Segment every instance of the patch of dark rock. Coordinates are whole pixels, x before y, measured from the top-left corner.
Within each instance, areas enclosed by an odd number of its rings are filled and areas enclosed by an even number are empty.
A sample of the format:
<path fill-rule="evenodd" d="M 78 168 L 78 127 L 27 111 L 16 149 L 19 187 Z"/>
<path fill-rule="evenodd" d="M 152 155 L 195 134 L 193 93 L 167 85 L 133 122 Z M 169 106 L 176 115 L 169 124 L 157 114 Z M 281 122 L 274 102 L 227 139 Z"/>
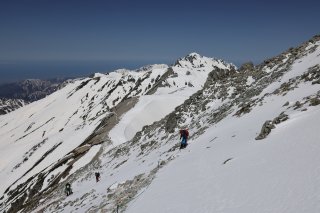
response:
<path fill-rule="evenodd" d="M 235 116 L 239 116 L 238 117 L 242 115 L 243 114 L 249 113 L 251 110 L 251 104 L 249 103 L 243 103 L 239 105 L 240 109 L 235 113 Z"/>
<path fill-rule="evenodd" d="M 192 83 L 188 82 L 188 87 L 194 87 Z"/>
<path fill-rule="evenodd" d="M 278 124 L 284 121 L 288 120 L 289 116 L 288 118 L 288 114 L 287 116 L 283 111 L 280 115 L 273 119 L 272 123 L 274 124 Z"/>
<path fill-rule="evenodd" d="M 35 123 L 36 122 L 32 122 L 27 128 L 24 132 L 26 132 L 32 128 L 32 127 Z"/>
<path fill-rule="evenodd" d="M 275 128 L 275 127 L 271 120 L 268 120 L 263 124 L 260 134 L 254 139 L 259 140 L 266 138 L 267 135 L 269 135 L 272 129 Z"/>
<path fill-rule="evenodd" d="M 16 201 L 12 202 L 11 206 L 6 213 L 16 213 L 20 211 L 21 210 L 24 203 L 28 196 L 26 193 L 24 194 L 22 195 L 24 196 L 19 197 Z"/>
<path fill-rule="evenodd" d="M 278 124 L 287 120 L 288 120 L 289 116 L 282 112 L 280 115 L 273 119 L 273 121 L 269 120 L 266 121 L 263 125 L 259 135 L 254 139 L 259 140 L 261 140 L 265 138 L 270 134 L 271 130 L 275 128 L 275 124 Z"/>
<path fill-rule="evenodd" d="M 89 150 L 91 147 L 91 145 L 87 144 L 76 148 L 73 152 L 74 154 L 75 152 L 75 155 L 83 154 L 84 153 L 88 151 L 89 151 Z"/>
<path fill-rule="evenodd" d="M 214 140 L 218 138 L 219 137 L 216 137 L 212 139 L 208 142 L 213 142 Z"/>
<path fill-rule="evenodd" d="M 320 64 L 319 66 L 318 64 L 314 66 L 309 68 L 307 72 L 302 75 L 301 78 L 302 79 L 306 81 L 312 81 L 312 85 L 315 84 L 319 84 L 320 82 Z"/>
<path fill-rule="evenodd" d="M 54 117 L 51 118 L 43 124 L 32 131 L 27 134 L 24 135 L 16 140 L 14 141 L 16 142 L 24 138 L 30 134 L 34 132 L 42 127 L 47 124 L 54 119 L 56 118 Z"/>
<path fill-rule="evenodd" d="M 320 99 L 319 99 L 315 97 L 315 98 L 310 99 L 310 106 L 315 106 L 320 104 Z"/>
<path fill-rule="evenodd" d="M 110 81 L 109 81 L 105 83 L 102 87 L 98 89 L 98 92 L 101 92 L 104 88 L 110 84 Z"/>
<path fill-rule="evenodd" d="M 304 105 L 302 104 L 298 101 L 293 105 L 294 109 L 295 110 L 300 108 Z"/>
<path fill-rule="evenodd" d="M 1 128 L 9 124 L 7 123 L 6 123 L 2 126 L 1 127 Z"/>
<path fill-rule="evenodd" d="M 94 85 L 96 85 L 101 79 L 101 77 L 97 77 L 92 79 L 95 80 Z"/>
<path fill-rule="evenodd" d="M 121 162 L 114 167 L 114 169 L 117 169 L 118 168 L 126 162 L 128 161 L 126 160 L 125 160 Z"/>
<path fill-rule="evenodd" d="M 81 84 L 75 88 L 75 91 L 70 94 L 67 98 L 69 98 L 75 93 L 81 89 L 89 83 L 92 79 L 91 79 L 81 82 Z"/>
<path fill-rule="evenodd" d="M 247 62 L 243 64 L 242 64 L 239 69 L 240 72 L 253 71 L 255 70 L 254 64 L 251 62 Z"/>
<path fill-rule="evenodd" d="M 39 143 L 33 146 L 30 150 L 25 153 L 23 157 L 23 161 L 22 162 L 17 164 L 18 165 L 15 165 L 12 171 L 18 168 L 30 158 L 38 148 L 39 148 L 49 139 L 47 138 L 46 138 Z"/>
<path fill-rule="evenodd" d="M 42 156 L 41 157 L 37 162 L 36 160 L 36 163 L 28 170 L 20 177 L 11 185 L 13 185 L 27 174 L 31 171 L 40 163 L 51 153 L 59 146 L 63 143 L 61 142 L 59 143 L 54 146 L 49 150 Z M 27 184 L 28 180 L 27 182 L 24 184 Z"/>
<path fill-rule="evenodd" d="M 288 106 L 289 104 L 288 100 L 283 106 L 284 108 L 284 106 Z"/>
<path fill-rule="evenodd" d="M 134 88 L 131 88 L 129 92 L 127 94 L 123 99 L 124 100 L 128 99 L 132 94 L 135 90 L 137 92 L 133 95 L 136 95 L 142 92 L 142 89 L 139 89 L 140 85 L 141 87 L 142 82 L 146 80 L 146 79 L 150 77 L 151 73 L 152 72 L 149 72 L 145 74 L 146 75 L 142 77 L 144 78 L 138 78 L 138 79 L 135 83 L 135 84 Z"/>
<path fill-rule="evenodd" d="M 223 162 L 223 166 L 224 165 L 233 159 L 234 158 L 229 158 Z"/>
<path fill-rule="evenodd" d="M 127 154 L 129 152 L 129 148 L 125 146 L 126 147 L 121 147 L 117 149 L 113 156 L 115 157 L 113 158 L 118 158 L 119 156 L 123 156 Z"/>
<path fill-rule="evenodd" d="M 152 141 L 145 143 L 141 145 L 140 146 L 141 151 L 144 152 L 146 148 L 148 148 L 153 147 L 151 146 L 157 142 L 155 141 L 152 140 Z"/>

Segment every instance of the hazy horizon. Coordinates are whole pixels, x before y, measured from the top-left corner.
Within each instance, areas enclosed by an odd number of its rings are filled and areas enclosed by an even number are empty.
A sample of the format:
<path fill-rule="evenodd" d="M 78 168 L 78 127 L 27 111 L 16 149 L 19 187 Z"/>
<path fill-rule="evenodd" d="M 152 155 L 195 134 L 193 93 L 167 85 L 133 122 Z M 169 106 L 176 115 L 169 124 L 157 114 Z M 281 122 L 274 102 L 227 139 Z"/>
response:
<path fill-rule="evenodd" d="M 191 52 L 196 52 L 205 56 L 218 58 L 239 65 L 244 62 L 251 61 L 257 64 L 268 58 L 275 56 L 291 47 L 298 45 L 319 33 L 320 20 L 318 16 L 320 1 L 306 0 L 302 2 L 270 0 L 266 2 L 261 2 L 249 0 L 237 1 L 210 1 L 202 0 L 194 1 L 168 0 L 156 1 L 138 0 L 134 1 L 124 0 L 114 1 L 90 0 L 70 0 L 66 1 L 58 0 L 34 0 L 30 1 L 18 0 L 2 1 L 0 9 L 0 68 L 1 82 L 8 82 L 17 79 L 36 77 L 42 78 L 48 76 L 73 75 L 80 76 L 99 71 L 109 71 L 118 68 L 137 68 L 146 64 L 159 63 L 171 63 L 175 60 Z"/>
<path fill-rule="evenodd" d="M 117 69 L 136 69 L 146 65 L 153 64 L 152 61 L 22 61 L 18 62 L 12 62 L 0 63 L 0 74 L 1 72 L 0 84 L 11 83 L 27 79 L 41 79 L 66 78 L 70 78 L 85 77 L 89 75 L 97 72 L 101 73 L 105 73 L 113 71 Z"/>
<path fill-rule="evenodd" d="M 170 60 L 158 60 L 132 61 L 134 60 L 126 61 L 114 61 L 100 60 L 84 61 L 86 60 L 78 61 L 77 60 L 65 61 L 61 60 L 57 61 L 50 60 L 32 61 L 0 61 L 0 74 L 1 72 L 0 84 L 4 84 L 11 83 L 28 79 L 40 79 L 45 80 L 57 78 L 69 78 L 86 77 L 91 74 L 99 72 L 100 73 L 105 73 L 114 71 L 118 69 L 127 69 L 132 70 L 137 69 L 144 66 L 155 64 L 166 64 L 170 66 L 177 60 L 182 57 L 187 56 L 185 55 L 181 56 L 181 57 Z M 239 62 L 239 61 L 233 62 L 235 61 L 224 60 L 229 63 L 232 63 L 239 67 L 243 63 L 248 61 Z M 203 55 L 210 58 L 214 56 L 209 56 Z"/>

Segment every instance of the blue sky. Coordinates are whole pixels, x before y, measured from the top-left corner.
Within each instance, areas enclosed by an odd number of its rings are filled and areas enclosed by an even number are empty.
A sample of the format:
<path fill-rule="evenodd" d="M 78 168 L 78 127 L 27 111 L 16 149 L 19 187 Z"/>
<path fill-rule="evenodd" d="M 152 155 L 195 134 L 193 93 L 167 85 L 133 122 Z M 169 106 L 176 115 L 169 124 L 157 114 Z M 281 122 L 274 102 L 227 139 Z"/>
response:
<path fill-rule="evenodd" d="M 163 0 L 159 1 L 133 0 L 63 0 L 0 0 L 0 72 L 5 72 L 1 65 L 5 64 L 46 62 L 89 62 L 122 63 L 131 64 L 148 63 L 172 63 L 178 58 L 192 52 L 197 52 L 202 55 L 217 57 L 238 64 L 248 61 L 258 63 L 306 40 L 320 33 L 320 20 L 319 15 L 320 1 L 310 0 L 298 1 L 229 1 L 205 1 L 201 0 L 185 1 Z"/>

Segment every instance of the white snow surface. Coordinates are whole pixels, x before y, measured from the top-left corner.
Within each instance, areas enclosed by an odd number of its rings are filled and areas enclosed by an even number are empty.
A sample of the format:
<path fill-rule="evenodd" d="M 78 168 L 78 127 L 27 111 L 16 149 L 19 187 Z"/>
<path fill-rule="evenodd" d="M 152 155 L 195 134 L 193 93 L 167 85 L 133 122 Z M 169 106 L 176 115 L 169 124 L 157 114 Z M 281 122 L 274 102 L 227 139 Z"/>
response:
<path fill-rule="evenodd" d="M 74 194 L 59 201 L 58 208 L 44 204 L 35 211 L 54 212 L 93 212 L 100 208 L 107 208 L 108 204 L 107 190 L 117 190 L 128 180 L 133 180 L 137 175 L 150 173 L 163 159 L 174 159 L 159 170 L 151 184 L 141 190 L 127 206 L 124 212 L 141 213 L 161 213 L 165 212 L 180 213 L 204 213 L 219 212 L 223 213 L 274 212 L 288 213 L 303 212 L 320 213 L 320 166 L 316 163 L 320 161 L 319 130 L 320 105 L 308 107 L 306 111 L 292 109 L 295 102 L 320 91 L 320 85 L 302 81 L 296 88 L 287 92 L 285 96 L 272 94 L 264 97 L 263 104 L 254 106 L 250 113 L 237 117 L 232 113 L 222 120 L 210 127 L 200 136 L 189 140 L 187 148 L 180 151 L 176 150 L 168 152 L 179 140 L 178 132 L 175 139 L 163 143 L 159 140 L 166 135 L 163 131 L 157 132 L 155 143 L 161 144 L 147 154 L 143 154 L 140 147 L 133 147 L 127 154 L 116 157 L 107 153 L 111 150 L 103 144 L 92 148 L 75 166 L 73 171 L 84 167 L 100 149 L 104 149 L 100 162 L 101 181 L 96 184 L 91 170 L 72 183 Z M 0 163 L 1 192 L 31 167 L 36 160 L 55 144 L 62 142 L 50 155 L 17 183 L 17 184 L 66 155 L 81 143 L 95 129 L 110 107 L 121 101 L 117 97 L 124 97 L 132 84 L 127 83 L 117 88 L 105 99 L 107 93 L 114 87 L 106 85 L 104 90 L 97 92 L 108 81 L 116 84 L 122 79 L 143 78 L 151 68 L 151 74 L 147 81 L 141 84 L 142 91 L 146 90 L 152 79 L 165 73 L 167 67 L 151 66 L 138 71 L 119 70 L 108 75 L 96 74 L 94 78 L 102 78 L 96 83 L 93 79 L 81 89 L 68 98 L 69 94 L 86 79 L 76 81 L 48 97 L 0 118 Z M 202 87 L 210 71 L 215 67 L 230 69 L 231 65 L 219 60 L 215 60 L 193 53 L 181 59 L 172 67 L 174 74 L 152 95 L 139 94 L 139 102 L 119 119 L 119 123 L 111 130 L 109 135 L 115 147 L 124 145 L 144 126 L 161 119 Z M 320 63 L 320 47 L 293 64 L 289 72 L 263 90 L 261 94 L 253 98 L 260 98 L 269 93 L 273 92 L 290 79 L 301 75 L 311 67 Z M 264 122 L 278 116 L 282 111 L 289 115 L 289 119 L 281 123 L 263 140 L 255 140 Z M 206 112 L 212 113 L 225 102 L 229 101 L 235 88 L 230 86 L 227 91 L 229 96 L 226 100 L 217 99 L 205 104 Z M 37 149 L 36 153 L 18 168 L 11 171 L 15 165 L 23 160 L 24 153 L 48 136 L 47 141 Z M 204 126 L 205 119 L 199 117 L 198 120 L 188 118 L 183 125 L 190 125 L 192 121 Z M 23 138 L 18 139 L 43 124 L 54 116 L 53 120 Z M 71 116 L 75 111 L 75 105 L 80 115 L 87 115 L 85 121 L 78 116 Z M 247 80 L 247 87 L 257 84 L 251 76 Z M 148 143 L 148 135 L 144 135 L 140 140 Z M 51 173 L 55 175 L 61 172 L 60 168 Z M 267 69 L 267 73 L 271 73 L 277 68 Z M 190 128 L 190 136 L 196 130 Z M 290 106 L 283 106 L 287 100 Z M 12 155 L 13 149 L 17 155 Z M 33 123 L 32 127 L 25 131 Z"/>
<path fill-rule="evenodd" d="M 249 86 L 253 83 L 255 82 L 255 81 L 252 76 L 248 76 L 247 80 L 246 85 Z"/>
<path fill-rule="evenodd" d="M 32 103 L 13 112 L 6 115 L 0 116 L 0 180 L 2 180 L 0 187 L 0 193 L 3 193 L 6 188 L 18 180 L 14 185 L 15 187 L 20 183 L 25 181 L 33 175 L 45 169 L 65 156 L 70 152 L 81 144 L 94 130 L 100 123 L 102 118 L 107 114 L 109 109 L 121 101 L 125 95 L 135 96 L 144 94 L 147 88 L 157 76 L 165 73 L 168 67 L 167 65 L 152 65 L 139 71 L 113 72 L 109 74 L 95 74 L 93 78 L 78 79 L 68 84 L 62 89 L 41 100 Z M 139 87 L 142 93 L 138 94 L 134 90 L 130 95 L 130 89 L 135 85 L 136 80 L 146 78 Z M 51 152 L 41 162 L 36 165 L 36 163 L 46 152 Z M 51 149 L 56 145 L 56 149 Z"/>
<path fill-rule="evenodd" d="M 173 67 L 174 77 L 167 78 L 166 82 L 168 86 L 159 88 L 154 95 L 142 96 L 136 106 L 122 117 L 118 125 L 110 131 L 109 135 L 112 141 L 117 145 L 125 142 L 131 140 L 138 131 L 142 129 L 143 126 L 152 124 L 155 121 L 159 120 L 174 110 L 175 107 L 183 103 L 188 98 L 197 91 L 203 87 L 209 73 L 216 67 L 223 69 L 230 69 L 232 65 L 222 63 L 221 61 L 211 58 L 203 57 L 196 53 L 192 53 L 187 56 L 189 56 L 194 58 L 192 66 L 185 58 L 180 59 L 179 63 L 184 65 L 183 67 L 175 66 Z"/>
<path fill-rule="evenodd" d="M 145 95 L 148 91 L 168 69 L 168 65 L 150 65 L 133 71 L 121 69 L 107 74 L 96 73 L 93 77 L 73 80 L 60 90 L 41 100 L 34 102 L 11 113 L 0 117 L 0 178 L 1 182 L 0 189 L 1 194 L 9 187 L 13 189 L 39 172 L 48 172 L 59 160 L 70 156 L 72 151 L 80 145 L 97 127 L 105 116 L 109 113 L 110 109 L 119 103 L 126 97 L 142 96 L 137 105 L 120 119 L 119 125 L 110 133 L 114 146 L 130 139 L 144 126 L 162 118 L 203 86 L 208 75 L 216 66 L 229 69 L 231 65 L 209 58 L 199 56 L 194 62 L 200 66 L 199 60 L 206 63 L 200 67 L 190 68 L 172 67 L 174 76 L 170 76 L 156 91 L 153 95 Z M 87 154 L 74 164 L 70 174 L 88 164 L 98 151 L 99 146 L 92 148 Z M 63 172 L 66 166 L 62 166 L 48 173 L 42 191 L 52 182 L 55 177 Z M 128 178 L 132 175 L 129 169 Z"/>
<path fill-rule="evenodd" d="M 127 208 L 127 212 L 134 213 L 160 212 L 193 213 L 199 212 L 204 213 L 218 212 L 229 213 L 242 213 L 255 212 L 268 213 L 272 212 L 291 213 L 309 212 L 314 213 L 320 212 L 320 167 L 317 163 L 320 159 L 320 139 L 319 128 L 320 106 L 308 107 L 307 111 L 287 109 L 283 107 L 284 101 L 290 101 L 291 105 L 309 95 L 315 94 L 320 91 L 320 85 L 312 85 L 307 81 L 288 93 L 285 97 L 273 95 L 264 99 L 264 105 L 255 107 L 249 114 L 239 117 L 229 116 L 210 128 L 197 139 L 189 141 L 190 145 L 182 151 L 179 157 L 161 170 L 151 185 L 134 200 Z M 269 86 L 263 93 L 270 92 L 286 81 L 305 72 L 309 67 L 320 64 L 320 47 L 314 52 L 301 59 L 302 63 L 296 62 L 288 73 L 279 81 Z M 283 111 L 289 115 L 289 120 L 279 124 L 276 127 L 266 139 L 257 141 L 255 138 L 265 120 L 273 119 Z"/>

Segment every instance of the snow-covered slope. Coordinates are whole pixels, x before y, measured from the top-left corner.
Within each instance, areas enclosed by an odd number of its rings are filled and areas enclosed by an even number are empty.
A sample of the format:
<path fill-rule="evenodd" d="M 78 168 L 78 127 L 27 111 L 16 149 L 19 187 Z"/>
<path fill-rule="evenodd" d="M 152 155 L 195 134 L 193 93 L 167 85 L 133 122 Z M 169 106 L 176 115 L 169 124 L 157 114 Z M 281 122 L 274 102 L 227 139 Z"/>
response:
<path fill-rule="evenodd" d="M 174 110 L 175 107 L 181 104 L 190 96 L 202 88 L 210 72 L 215 69 L 223 69 L 230 70 L 235 68 L 233 64 L 228 64 L 220 60 L 204 57 L 196 53 L 192 53 L 187 56 L 178 60 L 174 66 L 170 68 L 170 75 L 161 84 L 159 88 L 151 95 L 141 97 L 136 107 L 125 114 L 121 121 L 116 127 L 112 129 L 109 135 L 112 141 L 117 145 L 132 139 L 137 132 L 142 129 L 143 126 L 152 124 L 155 121 L 159 120 Z"/>
<path fill-rule="evenodd" d="M 320 112 L 320 102 L 319 65 L 320 59 L 319 36 L 297 48 L 291 49 L 276 57 L 266 61 L 261 65 L 237 72 L 218 69 L 210 73 L 203 89 L 198 91 L 162 119 L 144 127 L 130 141 L 111 147 L 104 144 L 101 152 L 95 160 L 69 179 L 73 186 L 74 194 L 66 199 L 63 195 L 63 185 L 44 197 L 36 210 L 50 212 L 113 212 L 117 209 L 121 212 L 303 212 L 318 212 L 318 167 L 315 163 L 318 159 L 316 144 L 320 139 L 317 130 L 317 118 Z M 179 140 L 178 129 L 185 126 L 189 127 L 191 135 L 187 149 L 179 152 Z M 129 126 L 134 124 L 134 119 L 130 120 L 130 111 L 119 119 L 118 133 L 125 136 L 125 131 L 121 132 L 119 125 Z M 103 179 L 95 184 L 94 171 L 100 171 Z M 144 105 L 140 104 L 130 110 L 137 110 Z"/>
<path fill-rule="evenodd" d="M 208 212 L 317 212 L 320 208 L 318 203 L 320 167 L 316 163 L 320 158 L 318 144 L 320 140 L 318 120 L 320 114 L 320 35 L 296 48 L 292 48 L 278 56 L 270 59 L 257 66 L 248 63 L 236 71 L 233 65 L 215 59 L 203 57 L 194 53 L 180 59 L 171 67 L 161 65 L 145 67 L 137 71 L 119 70 L 108 75 L 97 74 L 93 77 L 75 81 L 48 97 L 0 118 L 1 154 L 1 188 L 2 193 L 0 210 L 11 212 L 114 212 Z M 179 128 L 189 127 L 190 134 L 189 147 L 179 151 Z M 63 193 L 65 182 L 71 182 L 74 194 L 67 197 Z M 95 171 L 101 172 L 101 181 L 96 183 L 94 176 Z M 18 155 L 13 156 L 9 154 L 14 149 Z"/>
<path fill-rule="evenodd" d="M 205 111 L 190 116 L 185 113 L 186 117 L 195 121 L 190 123 L 191 130 L 196 136 L 189 141 L 190 145 L 187 149 L 175 154 L 178 158 L 158 172 L 155 179 L 148 188 L 143 190 L 129 205 L 126 212 L 184 212 L 228 212 L 232 213 L 247 212 L 320 212 L 319 195 L 320 180 L 319 175 L 320 167 L 317 163 L 320 159 L 319 155 L 320 149 L 319 144 L 320 138 L 319 129 L 320 107 L 320 42 L 318 37 L 298 48 L 291 50 L 261 66 L 261 73 L 243 73 L 233 79 L 227 79 L 228 89 L 235 81 L 240 90 L 243 84 L 246 95 L 237 92 L 222 95 L 220 85 L 221 81 L 217 81 L 204 91 L 201 99 L 206 99 Z M 200 134 L 194 122 L 202 124 L 200 125 L 211 123 L 210 127 Z M 276 67 L 271 72 L 269 66 L 284 57 L 288 59 L 277 63 Z M 262 127 L 266 120 L 270 120 L 272 127 L 268 128 Z M 237 100 L 245 99 L 247 104 L 238 105 Z M 211 99 L 210 92 L 216 90 L 215 96 L 220 97 Z M 248 79 L 256 79 L 251 84 L 247 85 Z M 261 134 L 267 136 L 263 138 L 256 137 Z"/>
<path fill-rule="evenodd" d="M 1 153 L 0 178 L 2 182 L 0 190 L 5 195 L 1 197 L 2 209 L 6 209 L 10 212 L 18 211 L 22 206 L 30 208 L 34 206 L 34 200 L 45 194 L 50 192 L 73 173 L 77 173 L 97 155 L 102 153 L 102 146 L 106 151 L 130 139 L 144 126 L 162 118 L 203 86 L 209 73 L 217 69 L 234 70 L 234 66 L 214 59 L 202 57 L 198 54 L 194 60 L 205 60 L 208 65 L 195 68 L 185 68 L 169 67 L 165 65 L 152 65 L 134 71 L 120 70 L 107 74 L 96 74 L 90 78 L 75 80 L 69 83 L 63 88 L 44 99 L 37 101 L 0 118 Z M 126 123 L 138 120 L 133 115 L 135 111 L 144 113 L 134 126 Z M 111 140 L 105 135 L 118 121 L 119 123 L 110 134 Z M 118 133 L 122 134 L 122 139 L 117 138 Z M 163 108 L 154 110 L 155 106 Z M 129 110 L 123 117 L 121 115 Z M 170 100 L 170 105 L 166 103 Z"/>

